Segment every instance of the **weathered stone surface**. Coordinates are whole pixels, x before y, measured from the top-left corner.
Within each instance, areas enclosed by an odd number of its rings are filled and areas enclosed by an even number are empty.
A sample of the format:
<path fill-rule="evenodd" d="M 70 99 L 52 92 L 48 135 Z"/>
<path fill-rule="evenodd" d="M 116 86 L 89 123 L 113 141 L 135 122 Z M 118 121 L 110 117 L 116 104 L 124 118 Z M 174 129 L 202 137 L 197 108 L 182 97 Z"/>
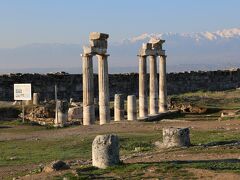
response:
<path fill-rule="evenodd" d="M 68 120 L 78 119 L 82 119 L 83 117 L 83 108 L 79 106 L 80 107 L 75 107 L 69 108 L 68 113 Z"/>
<path fill-rule="evenodd" d="M 90 40 L 90 45 L 91 47 L 95 47 L 100 48 L 107 49 L 108 45 L 108 44 L 107 40 Z"/>
<path fill-rule="evenodd" d="M 128 120 L 137 120 L 137 111 L 136 100 L 136 96 L 134 95 L 129 95 L 127 98 L 127 114 Z"/>
<path fill-rule="evenodd" d="M 106 39 L 108 39 L 109 35 L 105 33 L 95 32 L 91 32 L 89 38 L 91 40 Z"/>
<path fill-rule="evenodd" d="M 152 49 L 143 49 L 142 47 L 139 51 L 139 56 L 152 56 L 156 54 L 154 50 Z"/>
<path fill-rule="evenodd" d="M 240 116 L 240 110 L 225 110 L 221 112 L 221 117 L 233 117 Z"/>
<path fill-rule="evenodd" d="M 119 121 L 124 120 L 124 98 L 123 94 L 115 94 L 114 105 L 114 121 Z"/>
<path fill-rule="evenodd" d="M 190 131 L 189 128 L 180 128 L 170 127 L 168 128 L 163 128 L 163 146 L 167 148 L 174 147 L 180 147 L 187 146 L 187 147 L 191 145 L 190 141 L 190 137 L 189 135 Z"/>
<path fill-rule="evenodd" d="M 139 59 L 139 92 L 139 117 L 142 118 L 146 118 L 148 113 L 148 104 L 147 85 L 147 60 L 146 56 L 140 56 Z"/>
<path fill-rule="evenodd" d="M 150 43 L 143 43 L 141 49 L 145 49 L 144 50 L 148 49 L 152 49 L 152 44 Z"/>
<path fill-rule="evenodd" d="M 110 134 L 111 135 L 100 135 L 96 136 L 92 144 L 92 165 L 99 168 L 104 169 L 110 166 L 116 165 L 119 164 L 120 161 L 119 156 L 119 141 L 118 136 Z"/>
<path fill-rule="evenodd" d="M 166 56 L 160 56 L 159 67 L 159 110 L 160 114 L 162 112 L 166 112 L 167 110 L 167 88 L 166 71 Z"/>
<path fill-rule="evenodd" d="M 102 125 L 110 122 L 110 118 L 109 95 L 109 85 L 108 66 L 108 62 L 107 57 L 109 56 L 103 55 L 97 55 L 98 61 L 98 78 L 99 96 L 99 111 L 100 125 Z"/>
<path fill-rule="evenodd" d="M 39 105 L 40 101 L 39 103 L 40 97 L 40 93 L 33 93 L 33 105 Z"/>
<path fill-rule="evenodd" d="M 69 107 L 68 106 L 68 102 L 63 100 L 58 100 L 56 103 L 56 115 L 54 125 L 55 126 L 63 127 L 66 123 L 68 120 L 68 111 Z"/>
<path fill-rule="evenodd" d="M 27 105 L 32 105 L 33 104 L 32 100 L 25 100 L 23 101 L 24 105 L 29 106 Z"/>
<path fill-rule="evenodd" d="M 48 165 L 44 167 L 43 172 L 47 172 L 48 173 L 56 171 L 65 170 L 70 168 L 69 165 L 67 165 L 64 161 L 58 160 L 56 161 L 54 161 Z"/>
<path fill-rule="evenodd" d="M 158 56 L 165 56 L 165 50 L 159 49 L 154 49 L 155 55 Z"/>
<path fill-rule="evenodd" d="M 21 82 L 22 83 L 28 83 L 31 79 L 33 91 L 41 93 L 40 101 L 44 101 L 45 99 L 50 100 L 54 99 L 54 85 L 58 83 L 59 90 L 59 94 L 58 92 L 59 99 L 68 99 L 73 98 L 78 101 L 82 101 L 82 89 L 83 91 L 82 82 L 82 74 L 76 74 L 57 73 L 53 74 L 22 74 L 0 75 L 0 101 L 14 101 L 13 96 L 13 84 Z M 236 89 L 236 87 L 240 87 L 240 69 L 233 71 L 228 70 L 210 71 L 191 71 L 175 73 L 168 73 L 166 79 L 167 77 L 167 91 L 169 95 L 175 94 L 179 94 L 189 92 L 200 91 L 198 90 L 207 91 L 221 91 L 231 89 Z M 114 95 L 120 92 L 124 94 L 133 94 L 138 95 L 139 87 L 139 73 L 128 73 L 124 74 L 109 74 L 110 97 L 112 101 L 114 99 Z M 97 75 L 95 73 L 94 78 L 94 86 L 97 87 L 98 83 L 97 79 Z M 147 85 L 146 90 L 148 93 L 148 73 L 146 76 L 147 80 Z M 94 93 L 97 94 L 98 90 L 97 88 L 94 88 Z M 65 86 L 65 89 L 61 88 Z"/>
<path fill-rule="evenodd" d="M 90 125 L 95 123 L 95 106 L 93 105 L 89 105 L 91 106 L 83 106 L 83 125 Z"/>
<path fill-rule="evenodd" d="M 162 45 L 165 41 L 166 40 L 162 40 L 157 38 L 151 38 L 149 41 L 149 42 L 152 46 L 152 48 L 162 49 Z"/>
<path fill-rule="evenodd" d="M 83 53 L 84 55 L 88 55 L 89 54 L 94 55 L 98 54 L 103 55 L 107 53 L 107 48 L 98 47 L 84 46 L 83 47 Z"/>
<path fill-rule="evenodd" d="M 149 75 L 150 73 L 149 82 L 149 113 L 152 115 L 156 115 L 158 112 L 158 87 L 157 70 L 157 61 L 156 56 L 149 56 L 149 68 L 150 70 Z"/>
<path fill-rule="evenodd" d="M 83 56 L 82 59 L 83 63 L 82 68 L 83 75 L 82 76 L 82 81 L 83 103 L 83 125 L 89 125 L 94 123 L 95 121 L 95 116 L 94 97 L 94 87 L 93 68 L 93 63 L 92 56 Z"/>

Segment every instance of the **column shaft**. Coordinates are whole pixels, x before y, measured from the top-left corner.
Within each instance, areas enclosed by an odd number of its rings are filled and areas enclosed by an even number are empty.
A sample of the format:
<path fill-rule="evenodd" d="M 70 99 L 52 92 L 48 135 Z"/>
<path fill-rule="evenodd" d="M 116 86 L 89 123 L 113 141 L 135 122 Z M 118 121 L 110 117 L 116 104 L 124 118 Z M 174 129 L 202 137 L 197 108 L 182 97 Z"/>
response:
<path fill-rule="evenodd" d="M 114 121 L 119 121 L 124 120 L 124 102 L 123 95 L 121 94 L 115 94 L 114 105 Z"/>
<path fill-rule="evenodd" d="M 93 67 L 92 56 L 84 55 L 82 57 L 83 63 L 83 67 L 82 71 L 83 77 L 83 115 L 83 125 L 89 125 L 94 123 L 95 121 L 95 117 L 94 98 L 94 86 Z"/>
<path fill-rule="evenodd" d="M 159 112 L 166 112 L 167 110 L 167 92 L 166 75 L 166 56 L 160 56 L 159 66 L 160 64 L 159 71 Z"/>
<path fill-rule="evenodd" d="M 108 70 L 108 66 L 107 55 L 97 55 L 98 61 L 98 72 L 99 90 L 99 111 L 100 125 L 105 124 L 110 122 L 110 117 L 109 98 L 109 85 Z"/>
<path fill-rule="evenodd" d="M 146 87 L 147 81 L 146 77 L 147 71 L 147 63 L 146 61 L 147 57 L 145 56 L 140 56 L 139 59 L 139 116 L 140 118 L 144 118 L 147 117 L 148 111 L 147 93 Z"/>
<path fill-rule="evenodd" d="M 127 98 L 127 114 L 128 120 L 136 120 L 137 118 L 136 102 L 136 96 L 134 95 L 129 95 Z"/>
<path fill-rule="evenodd" d="M 149 112 L 152 116 L 153 115 L 158 113 L 158 90 L 157 73 L 157 63 L 156 56 L 149 56 L 150 70 L 149 88 L 149 107 Z"/>

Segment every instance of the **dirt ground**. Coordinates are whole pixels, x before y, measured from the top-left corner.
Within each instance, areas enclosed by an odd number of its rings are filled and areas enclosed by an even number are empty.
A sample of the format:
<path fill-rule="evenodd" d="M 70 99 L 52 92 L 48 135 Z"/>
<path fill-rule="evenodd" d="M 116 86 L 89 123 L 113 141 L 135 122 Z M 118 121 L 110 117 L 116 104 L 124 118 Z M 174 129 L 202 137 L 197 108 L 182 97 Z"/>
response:
<path fill-rule="evenodd" d="M 216 130 L 239 131 L 240 127 L 240 120 L 214 121 L 210 121 L 206 122 L 200 121 L 182 121 L 166 120 L 168 121 L 150 122 L 134 122 L 114 123 L 106 125 L 101 126 L 97 125 L 87 126 L 78 126 L 60 129 L 52 130 L 50 134 L 48 130 L 35 131 L 23 133 L 25 129 L 30 128 L 26 126 L 12 126 L 4 127 L 0 128 L 0 141 L 11 140 L 27 140 L 35 138 L 44 139 L 49 139 L 58 137 L 64 137 L 68 136 L 77 135 L 81 137 L 85 137 L 92 134 L 115 133 L 131 132 L 134 131 L 135 133 L 140 132 L 151 132 L 154 130 L 160 130 L 164 127 L 190 127 L 190 129 L 205 131 L 210 130 Z M 220 153 L 216 154 L 212 153 L 203 153 L 193 154 L 183 150 L 179 153 L 172 151 L 168 151 L 161 150 L 154 152 L 149 152 L 131 155 L 127 157 L 122 157 L 124 163 L 154 162 L 171 161 L 190 161 L 213 160 L 240 159 L 240 153 L 226 153 L 222 154 Z M 201 179 L 240 179 L 240 174 L 228 173 L 223 172 L 219 173 L 209 170 L 198 169 L 192 168 L 188 168 L 187 171 L 193 173 L 197 177 Z M 27 172 L 37 167 L 39 165 L 28 165 L 5 167 L 0 167 L 0 177 L 4 180 L 5 175 L 18 172 Z M 71 172 L 72 170 L 65 171 L 55 172 L 51 174 L 43 173 L 32 175 L 22 177 L 21 179 L 49 179 L 54 175 L 60 175 L 70 171 Z"/>
<path fill-rule="evenodd" d="M 157 122 L 130 122 L 114 123 L 108 124 L 101 126 L 97 125 L 85 126 L 77 126 L 69 128 L 58 129 L 53 131 L 52 130 L 50 135 L 48 130 L 34 131 L 30 132 L 22 133 L 15 133 L 19 131 L 24 132 L 24 130 L 30 128 L 25 126 L 9 126 L 9 128 L 5 127 L 6 128 L 1 128 L 0 135 L 0 141 L 9 140 L 26 140 L 36 138 L 42 139 L 47 138 L 47 139 L 54 138 L 58 137 L 58 138 L 75 135 L 79 135 L 83 137 L 87 136 L 90 134 L 100 134 L 104 133 L 133 132 L 131 131 L 138 132 L 150 132 L 153 130 L 160 130 L 164 127 L 188 127 L 195 130 L 226 130 L 233 131 L 240 130 L 240 120 L 220 121 L 210 121 L 206 122 L 200 121 L 192 121 L 170 120 L 164 121 L 165 120 Z"/>

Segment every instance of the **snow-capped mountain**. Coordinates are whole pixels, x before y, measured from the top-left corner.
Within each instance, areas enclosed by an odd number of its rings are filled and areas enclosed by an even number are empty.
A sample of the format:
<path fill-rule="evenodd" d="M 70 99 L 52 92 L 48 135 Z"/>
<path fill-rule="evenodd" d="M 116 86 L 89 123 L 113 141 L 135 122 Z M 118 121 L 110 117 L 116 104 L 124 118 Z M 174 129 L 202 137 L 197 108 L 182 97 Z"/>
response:
<path fill-rule="evenodd" d="M 138 71 L 138 59 L 137 54 L 142 43 L 148 42 L 151 37 L 155 37 L 167 40 L 166 41 L 163 47 L 166 51 L 167 56 L 167 65 L 168 71 L 200 70 L 211 70 L 235 67 L 240 67 L 240 28 L 234 28 L 232 29 L 226 29 L 213 32 L 181 33 L 174 33 L 170 32 L 166 33 L 159 32 L 150 34 L 146 33 L 136 36 L 128 38 L 118 42 L 109 42 L 109 46 L 108 53 L 110 54 L 109 61 L 109 71 L 113 73 L 118 72 L 123 72 Z M 0 72 L 6 72 L 6 68 L 10 69 L 25 68 L 35 71 L 33 68 L 48 68 L 48 71 L 55 70 L 54 68 L 64 71 L 81 72 L 81 61 L 80 54 L 82 51 L 83 44 L 67 44 L 51 43 L 49 44 L 32 44 L 16 48 L 6 49 L 0 49 Z M 97 66 L 96 60 L 93 65 Z"/>
<path fill-rule="evenodd" d="M 141 44 L 149 41 L 151 37 L 154 37 L 166 40 L 166 41 L 163 47 L 165 49 L 168 56 L 168 70 L 172 71 L 195 70 L 221 69 L 223 68 L 240 67 L 240 28 L 234 28 L 232 29 L 226 29 L 213 32 L 182 33 L 174 33 L 170 32 L 166 33 L 151 33 L 153 34 L 145 33 L 137 36 L 122 40 L 118 45 L 122 49 L 124 48 L 126 52 L 125 57 L 130 55 L 134 48 L 135 54 L 132 54 L 132 59 L 141 45 Z"/>
<path fill-rule="evenodd" d="M 154 33 L 150 34 L 146 33 L 121 41 L 124 42 L 129 42 L 134 43 L 138 41 L 141 41 L 149 39 L 152 37 L 154 37 L 162 39 L 168 39 L 173 37 L 176 38 L 176 37 L 181 38 L 186 38 L 194 40 L 197 42 L 203 40 L 208 40 L 210 41 L 224 39 L 229 39 L 240 38 L 240 28 L 233 28 L 231 29 L 226 29 L 213 32 L 207 32 L 209 31 L 204 32 L 200 32 L 194 33 L 195 32 L 189 33 L 174 33 L 170 32 L 166 33 Z"/>

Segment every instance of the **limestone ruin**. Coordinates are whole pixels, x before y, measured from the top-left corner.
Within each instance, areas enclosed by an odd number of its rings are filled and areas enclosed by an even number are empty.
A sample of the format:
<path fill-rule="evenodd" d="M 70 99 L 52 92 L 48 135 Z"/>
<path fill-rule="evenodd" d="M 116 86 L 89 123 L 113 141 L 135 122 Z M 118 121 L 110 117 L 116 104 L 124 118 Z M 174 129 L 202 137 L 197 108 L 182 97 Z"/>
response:
<path fill-rule="evenodd" d="M 114 105 L 114 121 L 119 121 L 124 120 L 124 103 L 123 94 L 115 94 Z"/>
<path fill-rule="evenodd" d="M 148 42 L 150 43 L 143 44 L 139 51 L 139 55 L 138 53 L 139 59 L 139 117 L 140 119 L 144 119 L 148 117 L 148 112 L 149 114 L 150 115 L 155 115 L 159 113 L 162 113 L 167 111 L 167 97 L 166 74 L 166 59 L 165 50 L 162 49 L 162 44 L 166 41 L 153 38 Z M 147 57 L 149 56 L 150 71 L 149 90 L 149 112 L 148 109 L 148 104 L 146 91 L 147 87 L 147 81 L 146 77 L 147 73 Z M 157 81 L 157 59 L 159 56 L 159 84 Z M 159 85 L 159 95 L 158 92 L 158 83 Z"/>
<path fill-rule="evenodd" d="M 68 103 L 67 101 L 57 100 L 56 105 L 56 112 L 54 124 L 55 127 L 61 127 L 65 126 L 65 125 L 68 120 L 68 112 L 69 106 L 68 108 Z"/>
<path fill-rule="evenodd" d="M 99 168 L 104 169 L 110 166 L 116 165 L 120 163 L 119 152 L 119 141 L 118 136 L 110 134 L 108 135 L 100 135 L 96 136 L 92 144 L 92 165 Z"/>
<path fill-rule="evenodd" d="M 109 89 L 108 68 L 108 64 L 107 57 L 110 55 L 106 54 L 107 52 L 107 40 L 109 36 L 108 34 L 100 33 L 96 32 L 92 32 L 90 35 L 90 46 L 86 47 L 85 45 L 83 48 L 82 60 L 83 62 L 83 116 L 83 125 L 87 125 L 94 124 L 95 120 L 94 96 L 94 91 L 93 70 L 93 66 L 92 57 L 96 54 L 98 61 L 98 74 L 99 96 L 99 111 L 100 125 L 105 124 L 110 122 L 109 96 Z"/>
<path fill-rule="evenodd" d="M 181 147 L 185 146 L 187 147 L 191 145 L 190 141 L 190 137 L 189 135 L 190 131 L 189 128 L 178 128 L 170 127 L 168 128 L 163 128 L 163 147 L 169 148 L 174 147 Z"/>
<path fill-rule="evenodd" d="M 134 95 L 129 95 L 127 98 L 127 118 L 129 121 L 136 120 L 137 118 L 137 109 L 136 100 L 136 96 Z"/>
<path fill-rule="evenodd" d="M 40 99 L 40 93 L 33 93 L 33 105 L 39 105 L 40 101 L 39 103 Z"/>

